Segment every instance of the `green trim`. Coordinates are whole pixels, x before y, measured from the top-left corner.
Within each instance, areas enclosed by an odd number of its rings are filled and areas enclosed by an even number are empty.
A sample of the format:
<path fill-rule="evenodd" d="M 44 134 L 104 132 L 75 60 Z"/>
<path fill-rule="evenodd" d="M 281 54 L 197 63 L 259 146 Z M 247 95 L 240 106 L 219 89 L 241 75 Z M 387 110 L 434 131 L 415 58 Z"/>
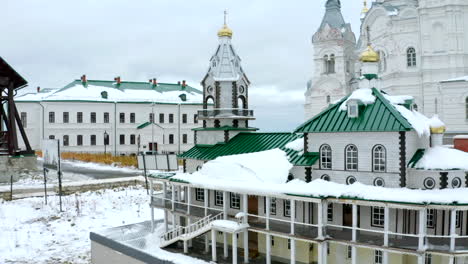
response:
<path fill-rule="evenodd" d="M 369 80 L 369 81 L 373 79 L 378 79 L 378 75 L 376 74 L 364 74 L 363 77 L 364 75 L 365 79 Z"/>
<path fill-rule="evenodd" d="M 411 159 L 408 164 L 408 167 L 413 168 L 415 168 L 416 165 L 419 161 L 424 155 L 425 153 L 425 149 L 418 149 L 415 153 Z"/>

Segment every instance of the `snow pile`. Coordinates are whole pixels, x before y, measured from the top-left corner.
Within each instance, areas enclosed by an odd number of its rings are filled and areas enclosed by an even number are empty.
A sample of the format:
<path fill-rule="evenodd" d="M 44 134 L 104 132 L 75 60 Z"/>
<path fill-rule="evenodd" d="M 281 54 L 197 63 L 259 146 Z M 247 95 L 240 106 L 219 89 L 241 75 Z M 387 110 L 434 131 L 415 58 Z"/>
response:
<path fill-rule="evenodd" d="M 438 115 L 434 115 L 431 119 L 430 118 L 428 123 L 431 128 L 436 128 L 445 127 L 445 124 L 439 119 Z"/>
<path fill-rule="evenodd" d="M 86 169 L 99 171 L 118 172 L 134 173 L 139 171 L 136 168 L 132 167 L 119 167 L 115 165 L 97 164 L 99 163 L 86 162 L 71 160 L 62 160 L 61 163 L 63 164 L 67 164 L 74 167 Z"/>
<path fill-rule="evenodd" d="M 359 89 L 355 91 L 349 96 L 347 100 L 346 100 L 341 104 L 340 109 L 342 111 L 346 111 L 347 109 L 347 105 L 348 101 L 353 100 L 357 100 L 364 104 L 365 105 L 373 104 L 375 102 L 376 98 L 373 94 L 373 93 L 372 89 L 366 88 L 362 88 L 364 89 Z"/>
<path fill-rule="evenodd" d="M 214 229 L 216 229 L 233 233 L 237 232 L 246 228 L 248 228 L 248 225 L 246 224 L 241 224 L 233 221 L 225 220 L 216 220 L 212 222 L 211 225 Z"/>
<path fill-rule="evenodd" d="M 274 184 L 284 184 L 287 180 L 288 175 L 290 170 L 293 166 L 289 161 L 285 152 L 278 149 L 271 150 L 253 153 L 220 157 L 208 162 L 203 165 L 202 169 L 192 174 L 179 174 L 174 177 L 176 179 L 189 182 L 197 186 L 203 186 L 213 190 L 227 185 L 230 191 L 243 192 L 251 190 L 255 190 L 258 186 L 268 186 Z"/>
<path fill-rule="evenodd" d="M 413 110 L 413 111 L 406 108 L 406 107 L 399 105 L 394 105 L 394 106 L 411 125 L 416 132 L 417 132 L 420 137 L 424 136 L 429 137 L 430 135 L 430 129 L 429 122 L 430 124 L 430 119 L 418 112 Z"/>
<path fill-rule="evenodd" d="M 285 145 L 285 148 L 297 151 L 303 151 L 304 147 L 304 138 L 299 138 Z"/>
<path fill-rule="evenodd" d="M 468 170 L 468 153 L 459 150 L 442 147 L 435 147 L 427 150 L 423 157 L 418 162 L 414 167 L 420 169 L 433 170 L 446 170 L 457 169 Z"/>

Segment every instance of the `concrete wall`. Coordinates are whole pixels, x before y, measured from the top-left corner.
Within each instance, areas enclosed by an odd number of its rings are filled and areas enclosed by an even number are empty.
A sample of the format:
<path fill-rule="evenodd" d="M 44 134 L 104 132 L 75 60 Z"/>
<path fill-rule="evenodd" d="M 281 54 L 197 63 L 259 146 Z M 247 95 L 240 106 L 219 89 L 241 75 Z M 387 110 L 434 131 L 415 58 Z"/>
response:
<path fill-rule="evenodd" d="M 0 156 L 0 182 L 10 182 L 12 174 L 15 182 L 18 178 L 20 173 L 26 171 L 38 171 L 37 164 L 37 157 L 35 156 L 18 157 Z"/>

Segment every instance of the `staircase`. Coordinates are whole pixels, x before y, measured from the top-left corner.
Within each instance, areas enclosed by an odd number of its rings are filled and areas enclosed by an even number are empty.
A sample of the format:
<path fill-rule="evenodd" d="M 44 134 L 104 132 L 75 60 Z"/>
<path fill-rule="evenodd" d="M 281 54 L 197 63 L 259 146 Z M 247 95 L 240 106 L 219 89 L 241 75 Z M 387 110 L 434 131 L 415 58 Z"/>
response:
<path fill-rule="evenodd" d="M 211 229 L 211 223 L 216 220 L 223 220 L 223 213 L 213 216 L 209 215 L 190 225 L 185 227 L 181 226 L 171 230 L 160 236 L 160 247 L 163 248 L 168 246 L 178 241 L 186 241 L 194 238 L 203 234 L 207 232 Z"/>

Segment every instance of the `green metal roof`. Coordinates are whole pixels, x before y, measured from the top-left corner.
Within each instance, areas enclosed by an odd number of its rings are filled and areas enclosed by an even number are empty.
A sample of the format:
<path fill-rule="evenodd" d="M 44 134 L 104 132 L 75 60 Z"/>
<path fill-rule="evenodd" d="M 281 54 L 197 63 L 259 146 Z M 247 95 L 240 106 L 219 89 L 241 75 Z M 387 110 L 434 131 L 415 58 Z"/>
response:
<path fill-rule="evenodd" d="M 418 149 L 411 159 L 408 164 L 408 167 L 414 168 L 415 166 L 424 155 L 425 153 L 425 149 Z"/>
<path fill-rule="evenodd" d="M 355 118 L 348 117 L 347 111 L 342 111 L 339 109 L 341 105 L 349 96 L 344 98 L 339 102 L 332 105 L 319 114 L 297 128 L 295 132 L 300 133 L 341 132 L 386 132 L 409 131 L 414 129 L 411 125 L 382 94 L 381 92 L 374 88 L 372 88 L 373 94 L 376 98 L 375 102 L 366 106 L 361 106 L 359 112 L 359 117 Z"/>
<path fill-rule="evenodd" d="M 220 143 L 213 145 L 198 145 L 179 156 L 179 158 L 186 159 L 209 160 L 217 159 L 217 157 L 250 153 L 259 152 L 279 148 L 286 152 L 288 155 L 291 163 L 298 166 L 312 166 L 318 159 L 318 153 L 307 153 L 301 156 L 298 151 L 287 149 L 283 146 L 290 142 L 303 137 L 302 135 L 291 133 L 265 133 L 245 132 L 241 132 L 226 143 Z"/>
<path fill-rule="evenodd" d="M 204 127 L 198 128 L 191 129 L 194 131 L 255 131 L 259 130 L 258 128 L 250 127 L 245 128 L 229 126 L 223 126 L 216 128 L 217 127 L 202 128 Z"/>

